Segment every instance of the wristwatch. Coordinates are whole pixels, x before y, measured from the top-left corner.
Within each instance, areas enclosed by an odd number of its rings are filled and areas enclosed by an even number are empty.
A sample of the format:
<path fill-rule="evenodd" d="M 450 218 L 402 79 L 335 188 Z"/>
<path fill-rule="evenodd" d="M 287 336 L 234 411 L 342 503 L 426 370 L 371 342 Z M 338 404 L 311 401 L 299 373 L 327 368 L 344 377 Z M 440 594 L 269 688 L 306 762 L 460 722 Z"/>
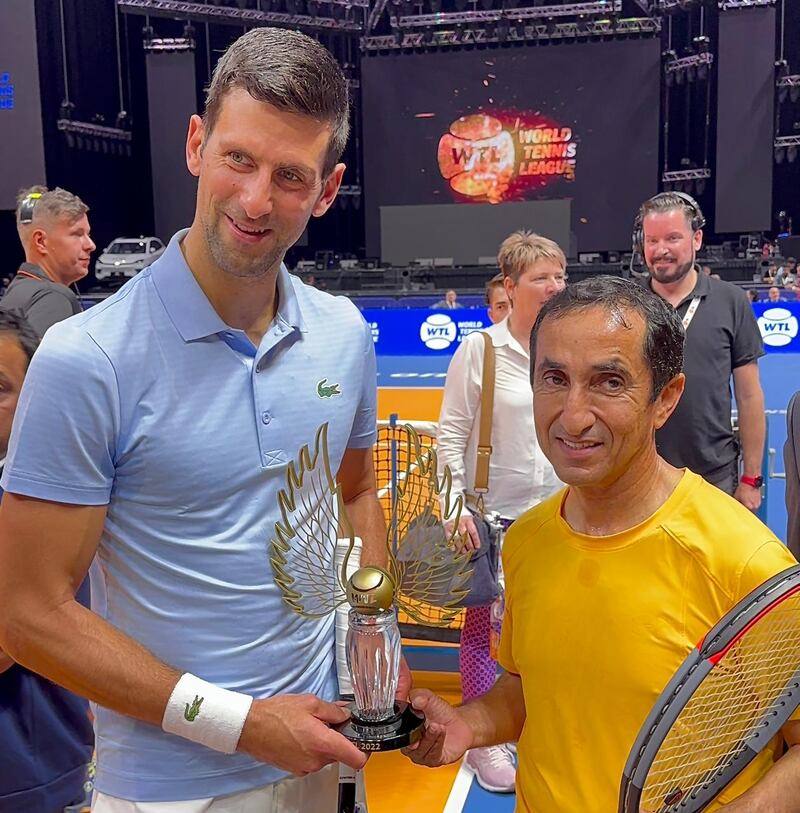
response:
<path fill-rule="evenodd" d="M 764 479 L 761 475 L 754 477 L 743 475 L 740 478 L 740 482 L 745 484 L 753 488 L 760 489 L 764 483 Z"/>

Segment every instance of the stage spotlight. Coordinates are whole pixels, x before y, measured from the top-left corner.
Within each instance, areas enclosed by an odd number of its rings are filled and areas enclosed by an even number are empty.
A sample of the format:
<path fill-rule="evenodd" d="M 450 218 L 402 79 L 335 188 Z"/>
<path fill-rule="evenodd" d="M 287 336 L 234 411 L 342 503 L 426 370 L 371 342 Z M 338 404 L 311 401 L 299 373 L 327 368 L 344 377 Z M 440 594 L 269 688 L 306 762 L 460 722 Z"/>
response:
<path fill-rule="evenodd" d="M 793 163 L 796 161 L 798 153 L 798 148 L 796 145 L 792 145 L 787 148 L 787 159 L 789 163 Z"/>
<path fill-rule="evenodd" d="M 520 19 L 515 22 L 515 31 L 517 39 L 522 40 L 526 39 L 526 28 L 524 20 Z"/>
<path fill-rule="evenodd" d="M 794 85 L 789 88 L 789 98 L 792 103 L 796 103 L 800 98 L 800 86 Z"/>
<path fill-rule="evenodd" d="M 782 164 L 785 156 L 785 148 L 779 146 L 775 148 L 774 152 L 775 164 Z"/>
<path fill-rule="evenodd" d="M 434 32 L 432 27 L 426 27 L 422 33 L 422 42 L 427 45 L 432 44 L 434 39 Z"/>
<path fill-rule="evenodd" d="M 788 86 L 782 85 L 778 87 L 778 101 L 780 105 L 786 102 L 789 94 L 789 90 Z"/>
<path fill-rule="evenodd" d="M 683 85 L 685 81 L 686 77 L 685 71 L 684 69 L 680 69 L 674 72 L 675 81 L 677 85 Z"/>
<path fill-rule="evenodd" d="M 702 63 L 697 66 L 697 79 L 700 81 L 706 81 L 708 78 L 708 66 L 706 63 Z"/>
<path fill-rule="evenodd" d="M 442 0 L 430 0 L 430 7 L 431 13 L 436 14 L 440 13 L 442 10 Z"/>
<path fill-rule="evenodd" d="M 396 28 L 394 32 L 395 41 L 397 46 L 400 47 L 403 45 L 404 37 L 404 33 L 402 29 Z"/>
<path fill-rule="evenodd" d="M 698 196 L 702 196 L 706 189 L 706 178 L 696 180 L 696 192 Z"/>

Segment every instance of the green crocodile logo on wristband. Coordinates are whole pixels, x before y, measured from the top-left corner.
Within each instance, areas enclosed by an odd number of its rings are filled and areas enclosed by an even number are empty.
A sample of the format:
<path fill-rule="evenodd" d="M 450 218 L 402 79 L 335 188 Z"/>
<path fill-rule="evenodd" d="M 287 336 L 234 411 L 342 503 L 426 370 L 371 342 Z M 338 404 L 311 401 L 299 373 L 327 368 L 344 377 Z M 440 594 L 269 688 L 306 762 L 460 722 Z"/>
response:
<path fill-rule="evenodd" d="M 185 704 L 184 718 L 189 722 L 194 722 L 200 713 L 200 706 L 202 705 L 204 698 L 196 696 L 190 707 L 188 703 Z"/>

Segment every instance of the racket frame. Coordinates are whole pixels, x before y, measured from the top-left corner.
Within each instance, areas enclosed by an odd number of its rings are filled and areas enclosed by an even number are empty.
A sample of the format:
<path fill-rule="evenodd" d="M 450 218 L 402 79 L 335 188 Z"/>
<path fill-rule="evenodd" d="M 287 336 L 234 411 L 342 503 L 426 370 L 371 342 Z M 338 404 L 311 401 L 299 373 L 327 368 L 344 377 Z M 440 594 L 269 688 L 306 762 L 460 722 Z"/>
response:
<path fill-rule="evenodd" d="M 641 728 L 625 765 L 620 792 L 619 813 L 639 813 L 642 793 L 650 769 L 660 748 L 676 720 L 702 682 L 738 639 L 775 606 L 800 591 L 800 564 L 777 574 L 743 598 L 720 620 L 688 656 L 662 692 Z M 798 669 L 786 690 L 780 711 L 774 711 L 771 719 L 751 733 L 729 765 L 717 772 L 711 782 L 667 805 L 662 805 L 656 813 L 699 813 L 745 768 L 770 741 L 800 704 L 800 653 L 798 653 Z"/>

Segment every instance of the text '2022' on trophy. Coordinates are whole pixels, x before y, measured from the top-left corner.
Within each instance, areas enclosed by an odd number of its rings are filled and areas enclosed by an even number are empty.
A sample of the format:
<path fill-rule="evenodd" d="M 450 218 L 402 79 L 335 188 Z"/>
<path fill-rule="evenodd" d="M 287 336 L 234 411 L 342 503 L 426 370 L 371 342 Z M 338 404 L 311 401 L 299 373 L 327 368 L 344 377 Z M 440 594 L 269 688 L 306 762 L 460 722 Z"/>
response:
<path fill-rule="evenodd" d="M 451 476 L 448 469 L 439 477 L 435 449 L 424 446 L 415 430 L 409 425 L 396 426 L 388 442 L 393 444 L 392 458 L 398 462 L 392 483 L 379 491 L 387 514 L 384 566 L 360 565 L 360 547 L 347 514 L 339 485 L 331 471 L 327 441 L 327 423 L 319 427 L 312 448 L 305 445 L 287 471 L 287 487 L 278 494 L 282 521 L 277 523 L 269 551 L 275 580 L 287 605 L 301 617 L 320 620 L 332 615 L 340 606 L 349 605 L 347 616 L 346 659 L 353 691 L 352 717 L 338 729 L 364 751 L 394 750 L 415 742 L 421 735 L 423 720 L 404 702 L 395 699 L 398 684 L 401 650 L 398 609 L 419 624 L 446 626 L 457 617 L 471 571 L 469 552 L 456 552 L 455 529 L 448 535 L 440 517 L 451 520 L 456 529 L 462 506 L 461 498 L 450 501 Z"/>

